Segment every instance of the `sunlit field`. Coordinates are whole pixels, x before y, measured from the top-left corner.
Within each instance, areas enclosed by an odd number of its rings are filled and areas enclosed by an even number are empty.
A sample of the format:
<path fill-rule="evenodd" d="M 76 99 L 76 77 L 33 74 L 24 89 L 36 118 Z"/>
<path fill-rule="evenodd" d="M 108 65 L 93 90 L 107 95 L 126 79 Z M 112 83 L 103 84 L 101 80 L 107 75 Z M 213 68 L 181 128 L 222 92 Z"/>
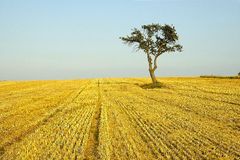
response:
<path fill-rule="evenodd" d="M 17 159 L 95 159 L 111 160 L 120 159 L 126 160 L 139 159 L 147 160 L 156 159 L 240 159 L 240 79 L 191 78 L 160 78 L 159 80 L 162 84 L 161 88 L 149 88 L 150 79 L 137 78 L 108 79 L 70 80 L 56 81 L 0 81 L 0 159 L 6 160 Z"/>

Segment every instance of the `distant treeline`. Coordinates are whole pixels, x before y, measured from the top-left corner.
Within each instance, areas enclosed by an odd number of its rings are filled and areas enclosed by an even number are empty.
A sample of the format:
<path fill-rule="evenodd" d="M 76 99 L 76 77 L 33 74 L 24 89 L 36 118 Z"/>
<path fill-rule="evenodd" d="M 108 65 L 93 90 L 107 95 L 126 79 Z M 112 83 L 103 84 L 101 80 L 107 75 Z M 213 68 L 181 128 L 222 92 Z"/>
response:
<path fill-rule="evenodd" d="M 214 78 L 227 79 L 240 79 L 240 76 L 221 76 L 207 75 L 203 75 L 199 77 L 202 78 Z"/>

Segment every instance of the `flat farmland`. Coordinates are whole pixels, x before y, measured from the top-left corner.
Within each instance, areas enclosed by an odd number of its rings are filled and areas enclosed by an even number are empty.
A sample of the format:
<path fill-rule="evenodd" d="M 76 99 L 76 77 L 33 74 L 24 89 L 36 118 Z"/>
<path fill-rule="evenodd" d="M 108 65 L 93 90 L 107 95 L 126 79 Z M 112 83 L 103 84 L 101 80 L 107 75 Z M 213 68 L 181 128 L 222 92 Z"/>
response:
<path fill-rule="evenodd" d="M 161 88 L 149 88 L 150 79 L 142 78 L 115 78 L 51 81 L 0 81 L 0 159 L 6 160 L 17 159 L 86 159 L 118 160 L 137 159 L 143 160 L 160 159 L 240 159 L 240 79 L 194 78 L 160 78 L 159 80 L 162 84 Z"/>

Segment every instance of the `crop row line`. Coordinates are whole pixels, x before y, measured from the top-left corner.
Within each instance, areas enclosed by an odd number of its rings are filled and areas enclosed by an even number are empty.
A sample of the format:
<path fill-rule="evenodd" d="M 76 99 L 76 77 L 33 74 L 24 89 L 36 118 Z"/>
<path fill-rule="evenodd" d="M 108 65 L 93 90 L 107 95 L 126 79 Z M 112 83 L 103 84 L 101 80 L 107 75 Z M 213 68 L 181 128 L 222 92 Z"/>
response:
<path fill-rule="evenodd" d="M 231 154 L 232 154 L 237 157 L 240 157 L 239 153 L 237 149 L 234 148 L 236 147 L 231 147 L 231 149 L 226 146 L 230 146 L 226 144 L 223 143 L 225 142 L 220 143 L 206 136 L 204 135 L 206 134 L 200 133 L 199 132 L 194 130 L 194 132 L 198 132 L 198 136 L 202 136 L 200 137 L 208 141 L 214 146 L 215 146 L 220 150 L 223 152 L 229 151 L 230 149 Z M 151 106 L 148 105 L 148 106 L 153 108 L 155 110 L 159 108 L 152 106 Z M 156 100 L 150 97 L 146 97 L 146 98 L 150 98 L 156 101 Z M 161 103 L 166 103 L 165 101 L 161 101 Z M 178 120 L 173 117 L 173 119 L 177 120 L 175 121 L 177 122 Z M 132 109 L 133 111 L 135 110 L 133 109 Z M 191 137 L 191 135 L 188 136 Z"/>
<path fill-rule="evenodd" d="M 41 119 L 31 126 L 25 131 L 23 132 L 19 135 L 15 137 L 9 141 L 8 141 L 2 145 L 2 147 L 3 149 L 10 146 L 15 143 L 21 141 L 23 138 L 32 133 L 38 128 L 43 125 L 44 125 L 49 122 L 52 117 L 53 119 L 53 117 L 64 109 L 66 104 L 70 103 L 69 102 L 69 99 L 68 99 L 64 101 L 64 103 L 62 103 L 60 100 L 56 106 L 60 106 L 51 111 L 51 112 Z M 75 93 L 74 91 L 68 94 L 69 97 L 71 97 L 73 96 L 74 98 L 70 100 L 71 101 L 75 100 L 77 96 L 78 96 L 86 89 L 87 85 Z M 76 96 L 73 95 L 76 94 Z M 58 104 L 62 104 L 61 103 L 63 104 L 61 105 Z M 4 152 L 1 153 L 4 154 Z M 1 154 L 0 156 L 1 158 Z"/>

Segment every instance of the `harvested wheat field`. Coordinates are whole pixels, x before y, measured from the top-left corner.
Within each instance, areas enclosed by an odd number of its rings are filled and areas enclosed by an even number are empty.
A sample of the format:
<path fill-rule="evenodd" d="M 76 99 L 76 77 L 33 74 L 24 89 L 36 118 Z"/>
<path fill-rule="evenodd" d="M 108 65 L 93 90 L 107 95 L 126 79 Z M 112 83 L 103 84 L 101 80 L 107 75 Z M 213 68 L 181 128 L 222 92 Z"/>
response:
<path fill-rule="evenodd" d="M 0 81 L 0 159 L 6 160 L 17 159 L 105 159 L 121 159 L 125 160 L 140 159 L 146 160 L 163 159 L 240 159 L 240 79 L 188 78 L 159 78 L 163 85 L 161 88 L 150 88 L 146 84 L 150 83 L 150 79 L 138 78 L 118 79 L 97 79 L 53 81 Z"/>

